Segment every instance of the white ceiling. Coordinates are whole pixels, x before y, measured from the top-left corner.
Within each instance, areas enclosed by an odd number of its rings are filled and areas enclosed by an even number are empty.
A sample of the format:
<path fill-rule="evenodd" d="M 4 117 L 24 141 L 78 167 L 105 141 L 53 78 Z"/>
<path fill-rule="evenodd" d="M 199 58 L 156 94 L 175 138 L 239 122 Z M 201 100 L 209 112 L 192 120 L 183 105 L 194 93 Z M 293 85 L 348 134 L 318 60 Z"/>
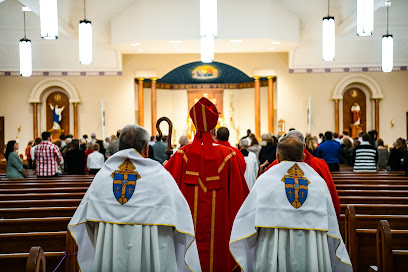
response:
<path fill-rule="evenodd" d="M 27 38 L 32 39 L 33 55 L 33 69 L 38 71 L 49 70 L 121 70 L 121 54 L 179 54 L 200 52 L 199 33 L 199 0 L 87 0 L 87 18 L 93 24 L 94 60 L 93 65 L 85 66 L 79 64 L 78 55 L 78 22 L 84 18 L 83 0 L 58 0 L 59 30 L 59 38 L 55 41 L 42 40 L 40 36 L 38 0 L 0 0 L 0 71 L 17 71 L 19 62 L 18 51 L 18 42 L 23 36 L 23 15 L 21 11 L 23 4 L 31 8 L 32 12 L 26 13 L 27 29 Z M 381 59 L 381 36 L 386 33 L 386 9 L 382 6 L 386 0 L 374 0 L 376 9 L 374 35 L 369 37 L 358 37 L 355 33 L 355 0 L 331 1 L 330 15 L 335 17 L 336 25 L 336 59 L 332 62 L 322 62 L 321 57 L 321 22 L 323 17 L 327 15 L 327 0 L 315 0 L 311 1 L 299 0 L 218 0 L 218 35 L 215 45 L 215 53 L 282 52 L 290 52 L 290 68 L 317 67 L 337 67 L 371 65 L 380 67 Z M 408 0 L 391 0 L 389 33 L 394 35 L 394 65 L 408 65 Z"/>

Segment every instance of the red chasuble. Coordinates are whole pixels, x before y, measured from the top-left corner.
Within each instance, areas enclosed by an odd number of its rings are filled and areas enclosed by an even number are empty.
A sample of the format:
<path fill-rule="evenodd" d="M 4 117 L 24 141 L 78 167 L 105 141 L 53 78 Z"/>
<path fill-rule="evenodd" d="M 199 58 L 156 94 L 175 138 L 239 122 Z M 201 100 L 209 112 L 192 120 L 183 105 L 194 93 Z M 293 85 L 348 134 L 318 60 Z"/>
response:
<path fill-rule="evenodd" d="M 327 185 L 331 195 L 332 200 L 335 210 L 338 219 L 340 216 L 340 203 L 337 191 L 329 169 L 327 163 L 323 160 L 315 157 L 308 152 L 307 149 L 304 149 L 305 157 L 304 162 L 306 163 L 316 171 L 325 181 Z M 266 171 L 273 166 L 279 163 L 275 160 L 272 164 L 270 164 L 266 170 Z"/>
<path fill-rule="evenodd" d="M 217 141 L 215 142 L 221 145 L 225 146 L 229 148 L 235 152 L 237 156 L 237 160 L 240 167 L 241 172 L 243 176 L 244 176 L 246 169 L 246 164 L 245 159 L 243 155 L 240 151 L 240 150 L 230 145 L 231 144 L 227 141 Z"/>
<path fill-rule="evenodd" d="M 237 266 L 229 251 L 229 240 L 233 222 L 237 213 L 249 192 L 246 182 L 241 172 L 237 159 L 236 153 L 230 149 L 221 145 L 213 146 L 213 153 L 215 156 L 216 176 L 209 175 L 210 172 L 202 155 L 198 172 L 187 171 L 187 162 L 191 159 L 192 145 L 187 145 L 179 149 L 171 158 L 165 167 L 172 175 L 188 203 L 193 217 L 198 249 L 202 271 L 233 271 Z M 191 176 L 198 176 L 198 184 L 196 185 L 191 180 Z"/>

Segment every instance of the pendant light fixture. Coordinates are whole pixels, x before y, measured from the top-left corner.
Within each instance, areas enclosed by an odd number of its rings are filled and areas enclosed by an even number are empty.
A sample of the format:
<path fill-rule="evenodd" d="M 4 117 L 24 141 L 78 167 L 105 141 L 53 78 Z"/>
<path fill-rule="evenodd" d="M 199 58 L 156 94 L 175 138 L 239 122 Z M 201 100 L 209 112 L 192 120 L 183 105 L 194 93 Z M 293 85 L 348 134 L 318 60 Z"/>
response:
<path fill-rule="evenodd" d="M 323 18 L 322 25 L 322 56 L 324 61 L 333 61 L 335 57 L 335 22 L 334 17 L 330 16 L 330 0 L 328 0 L 328 16 Z"/>
<path fill-rule="evenodd" d="M 393 69 L 393 35 L 390 35 L 388 31 L 389 23 L 389 7 L 391 4 L 390 0 L 385 3 L 387 10 L 387 34 L 382 36 L 382 71 L 385 72 L 391 72 Z"/>
<path fill-rule="evenodd" d="M 87 65 L 91 64 L 92 62 L 93 57 L 92 46 L 92 26 L 91 21 L 86 20 L 86 0 L 84 0 L 84 20 L 79 21 L 79 52 L 80 64 Z"/>
<path fill-rule="evenodd" d="M 374 0 L 357 0 L 357 35 L 360 36 L 369 36 L 373 34 L 374 22 Z"/>
<path fill-rule="evenodd" d="M 40 7 L 40 14 L 41 34 L 41 38 L 49 40 L 53 40 L 58 38 L 58 15 L 57 0 L 41 0 L 39 1 Z"/>
<path fill-rule="evenodd" d="M 205 63 L 211 63 L 214 58 L 214 40 L 217 36 L 217 0 L 200 0 L 200 25 L 201 47 L 201 61 Z"/>
<path fill-rule="evenodd" d="M 28 77 L 32 76 L 32 53 L 31 40 L 27 39 L 26 36 L 25 10 L 23 6 L 24 22 L 24 38 L 20 40 L 19 45 L 20 68 L 20 72 L 21 76 Z"/>

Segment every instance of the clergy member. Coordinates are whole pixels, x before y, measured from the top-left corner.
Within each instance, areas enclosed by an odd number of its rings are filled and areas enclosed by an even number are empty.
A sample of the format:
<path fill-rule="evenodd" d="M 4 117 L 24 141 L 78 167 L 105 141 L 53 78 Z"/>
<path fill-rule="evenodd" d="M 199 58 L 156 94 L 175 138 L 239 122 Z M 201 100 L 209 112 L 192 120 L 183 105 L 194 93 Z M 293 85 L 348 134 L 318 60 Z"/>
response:
<path fill-rule="evenodd" d="M 255 185 L 240 209 L 235 219 L 230 239 L 230 249 L 235 259 L 243 271 L 342 271 L 352 271 L 351 263 L 346 249 L 341 237 L 334 208 L 325 181 L 309 166 L 303 162 L 303 144 L 297 137 L 287 136 L 279 142 L 277 149 L 277 157 L 279 164 L 273 167 L 258 178 Z"/>
<path fill-rule="evenodd" d="M 229 136 L 230 134 L 228 128 L 224 127 L 220 127 L 216 132 L 216 143 L 225 146 L 229 148 L 235 152 L 237 156 L 237 160 L 241 170 L 242 175 L 245 175 L 247 165 L 244 157 L 241 153 L 240 150 L 230 145 L 229 140 Z"/>
<path fill-rule="evenodd" d="M 148 158 L 148 144 L 150 137 L 145 129 L 136 125 L 128 125 L 123 129 L 119 139 L 119 151 L 109 158 L 95 177 L 69 224 L 68 229 L 78 245 L 78 253 L 77 258 L 81 271 L 201 271 L 195 238 L 193 222 L 188 204 L 171 176 L 159 163 Z"/>
<path fill-rule="evenodd" d="M 248 150 L 249 147 L 248 142 L 246 139 L 241 139 L 239 144 L 240 146 L 240 153 L 243 154 L 245 161 L 247 167 L 246 168 L 244 176 L 248 186 L 248 187 L 250 191 L 253 187 L 255 183 L 258 173 L 258 160 L 256 154 Z"/>
<path fill-rule="evenodd" d="M 218 118 L 218 111 L 213 103 L 202 97 L 190 110 L 190 116 L 197 130 L 193 143 L 182 147 L 171 157 L 165 167 L 172 175 L 186 198 L 192 212 L 196 235 L 197 245 L 200 258 L 201 267 L 203 271 L 233 271 L 237 266 L 229 251 L 229 239 L 233 221 L 241 205 L 249 192 L 247 185 L 238 165 L 236 152 L 224 146 L 215 144 L 211 137 L 210 132 L 216 125 Z"/>
<path fill-rule="evenodd" d="M 312 155 L 307 151 L 306 146 L 304 142 L 304 136 L 300 131 L 296 130 L 292 130 L 287 133 L 286 136 L 292 136 L 297 137 L 300 141 L 304 143 L 304 147 L 303 151 L 305 155 L 303 162 L 307 164 L 315 170 L 325 181 L 330 193 L 337 217 L 338 219 L 340 216 L 340 203 L 337 191 L 334 182 L 327 164 L 325 161 Z M 279 163 L 276 159 L 271 165 L 269 165 L 266 171 L 275 165 Z"/>

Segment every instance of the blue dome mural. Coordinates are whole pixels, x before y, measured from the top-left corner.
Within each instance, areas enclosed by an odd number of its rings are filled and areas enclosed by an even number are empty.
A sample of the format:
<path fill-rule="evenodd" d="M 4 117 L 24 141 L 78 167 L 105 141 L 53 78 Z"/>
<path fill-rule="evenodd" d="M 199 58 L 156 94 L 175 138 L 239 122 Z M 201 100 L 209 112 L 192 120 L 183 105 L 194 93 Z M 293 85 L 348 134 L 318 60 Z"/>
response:
<path fill-rule="evenodd" d="M 173 70 L 168 73 L 162 78 L 157 80 L 158 83 L 171 84 L 236 84 L 242 83 L 253 82 L 253 79 L 241 71 L 229 65 L 217 62 L 213 62 L 209 64 L 204 63 L 200 62 L 193 62 L 181 66 Z"/>

